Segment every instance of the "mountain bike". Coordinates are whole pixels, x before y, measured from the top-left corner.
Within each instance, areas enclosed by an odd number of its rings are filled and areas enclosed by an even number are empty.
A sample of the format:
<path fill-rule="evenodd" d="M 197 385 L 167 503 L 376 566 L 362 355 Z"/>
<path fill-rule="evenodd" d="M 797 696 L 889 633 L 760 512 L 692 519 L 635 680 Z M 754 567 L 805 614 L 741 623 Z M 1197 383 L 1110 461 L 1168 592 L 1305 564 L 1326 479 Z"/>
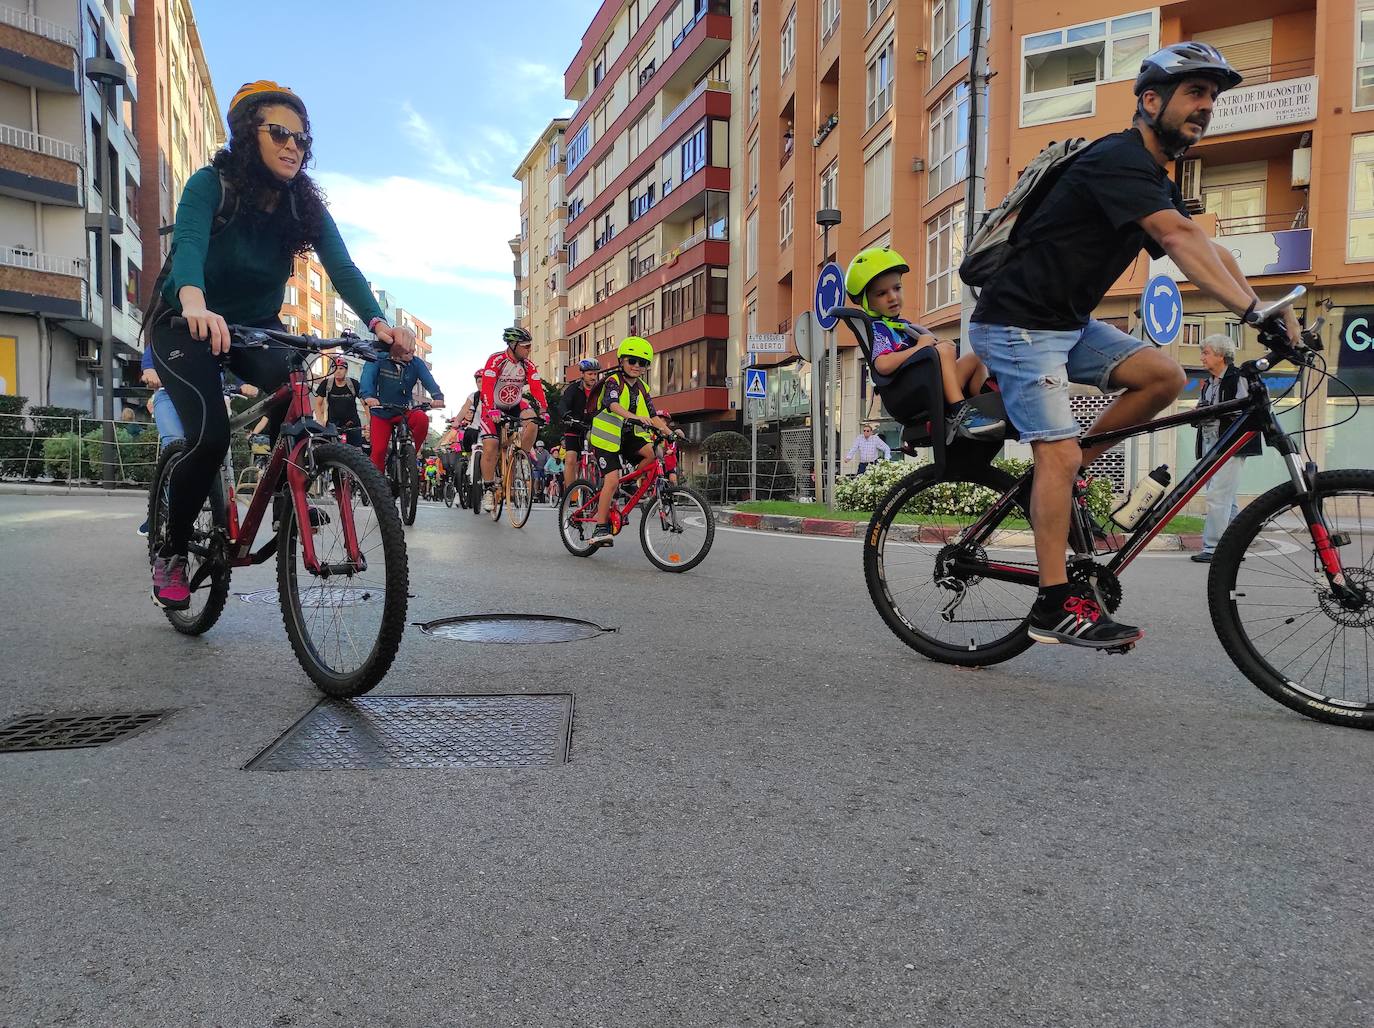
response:
<path fill-rule="evenodd" d="M 533 508 L 534 491 L 532 462 L 530 456 L 519 444 L 522 421 L 520 414 L 503 412 L 497 420 L 500 446 L 491 494 L 492 506 L 490 513 L 493 521 L 499 522 L 504 506 L 509 505 L 508 517 L 512 527 L 519 529 L 526 524 Z"/>
<path fill-rule="evenodd" d="M 1286 359 L 1299 367 L 1299 379 L 1319 362 L 1321 318 L 1292 342 L 1268 320 L 1306 293 L 1301 286 L 1264 310 L 1260 340 L 1268 353 L 1239 365 L 1249 396 L 1082 438 L 1083 446 L 1093 446 L 1234 415 L 1235 419 L 1191 471 L 1163 496 L 1111 554 L 1097 554 L 1082 481 L 1075 486 L 1070 529 L 1070 581 L 1091 586 L 1102 609 L 1114 612 L 1122 598 L 1121 574 L 1219 469 L 1258 434 L 1283 458 L 1290 478 L 1254 500 L 1227 528 L 1210 565 L 1207 594 L 1214 629 L 1227 655 L 1251 682 L 1277 701 L 1311 718 L 1345 726 L 1374 728 L 1374 698 L 1369 659 L 1369 636 L 1374 620 L 1374 470 L 1319 470 L 1277 421 L 1263 373 Z M 1038 568 L 1025 560 L 1033 470 L 1018 480 L 988 463 L 1001 443 L 992 443 L 984 461 L 951 461 L 942 476 L 928 465 L 896 484 L 879 504 L 864 536 L 864 571 L 870 595 L 882 618 L 900 639 L 935 662 L 983 667 L 1013 658 L 1033 644 L 1027 633 L 1028 613 L 1038 587 Z M 921 510 L 945 509 L 952 495 L 967 516 L 921 516 Z M 902 524 L 898 515 L 915 512 L 918 525 Z"/>
<path fill-rule="evenodd" d="M 212 490 L 193 527 L 188 555 L 189 609 L 163 611 L 174 628 L 185 635 L 201 635 L 215 624 L 225 608 L 232 568 L 254 566 L 276 557 L 279 599 L 285 630 L 302 668 L 323 693 L 336 697 L 358 696 L 372 689 L 387 672 L 397 652 L 405 624 L 408 590 L 408 560 L 400 519 L 388 496 L 387 483 L 363 452 L 340 441 L 337 429 L 323 427 L 313 419 L 308 364 L 320 350 L 339 348 L 368 361 L 374 358 L 372 346 L 354 336 L 341 339 L 314 339 L 271 330 L 230 325 L 233 346 L 286 349 L 290 371 L 286 384 L 230 420 L 231 434 L 255 423 L 270 406 L 289 405 L 286 417 L 242 520 L 235 495 L 232 459 L 227 453 L 220 472 L 219 490 Z M 188 454 L 184 440 L 163 450 L 149 494 L 149 562 L 166 540 L 172 469 Z M 256 534 L 269 517 L 275 522 L 268 540 L 255 551 Z"/>
<path fill-rule="evenodd" d="M 409 427 L 407 414 L 412 410 L 430 411 L 432 405 L 427 402 L 403 407 L 381 403 L 370 410 L 390 412 L 379 416 L 395 417 L 384 463 L 387 479 L 405 525 L 414 525 L 418 501 L 421 491 L 421 479 L 416 446 Z"/>
<path fill-rule="evenodd" d="M 691 487 L 671 484 L 669 478 L 678 468 L 677 438 L 651 428 L 655 438 L 665 444 L 665 453 L 640 470 L 624 475 L 609 513 L 609 525 L 617 536 L 636 508 L 645 503 L 639 531 L 641 545 L 650 562 L 665 572 L 686 572 L 703 562 L 713 543 L 715 531 L 714 513 L 705 498 Z M 559 506 L 559 533 L 564 545 L 575 556 L 588 557 L 598 548 L 590 542 L 596 526 L 598 485 L 580 477 L 569 486 Z"/>

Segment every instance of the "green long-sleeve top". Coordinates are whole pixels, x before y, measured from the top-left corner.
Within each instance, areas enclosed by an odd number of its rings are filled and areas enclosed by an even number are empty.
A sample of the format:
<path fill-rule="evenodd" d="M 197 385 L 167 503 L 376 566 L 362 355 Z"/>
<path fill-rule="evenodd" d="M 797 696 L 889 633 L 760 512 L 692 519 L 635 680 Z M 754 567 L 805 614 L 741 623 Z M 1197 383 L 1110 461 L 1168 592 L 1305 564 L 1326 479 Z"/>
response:
<path fill-rule="evenodd" d="M 177 208 L 172 267 L 162 295 L 174 311 L 181 313 L 178 291 L 186 285 L 199 287 L 205 294 L 207 309 L 222 316 L 228 323 L 255 324 L 273 318 L 279 313 L 293 260 L 282 252 L 278 211 L 272 214 L 256 209 L 241 196 L 237 212 L 220 232 L 211 238 L 212 223 L 222 201 L 219 173 L 210 165 L 194 173 L 187 182 Z M 383 315 L 362 273 L 353 262 L 332 218 L 326 209 L 321 234 L 314 249 L 337 292 L 365 323 Z"/>

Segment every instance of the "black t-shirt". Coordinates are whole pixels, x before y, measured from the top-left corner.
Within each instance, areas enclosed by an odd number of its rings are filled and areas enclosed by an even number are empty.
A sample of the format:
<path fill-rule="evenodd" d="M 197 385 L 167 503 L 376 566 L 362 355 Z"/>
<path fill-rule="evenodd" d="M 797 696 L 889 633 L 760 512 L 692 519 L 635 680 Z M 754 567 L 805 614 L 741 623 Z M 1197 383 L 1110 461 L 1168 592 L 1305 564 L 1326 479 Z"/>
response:
<path fill-rule="evenodd" d="M 972 321 L 1044 330 L 1070 330 L 1085 326 L 1108 290 L 1145 248 L 1155 259 L 1165 254 L 1137 223 L 1138 219 L 1172 207 L 1187 216 L 1178 188 L 1146 148 L 1138 130 L 1133 129 L 1099 139 L 1073 161 L 1025 223 L 1016 227 L 1016 250 L 980 294 Z"/>
<path fill-rule="evenodd" d="M 342 385 L 337 384 L 332 374 L 325 382 L 320 382 L 315 395 L 326 398 L 328 423 L 340 428 L 358 427 L 360 423 L 357 411 L 357 383 L 347 377 Z"/>
<path fill-rule="evenodd" d="M 562 395 L 561 412 L 567 430 L 570 434 L 585 430 L 585 426 L 566 426 L 567 419 L 576 419 L 585 423 L 595 414 L 593 400 L 600 386 L 594 386 L 590 393 L 579 380 L 567 385 Z"/>

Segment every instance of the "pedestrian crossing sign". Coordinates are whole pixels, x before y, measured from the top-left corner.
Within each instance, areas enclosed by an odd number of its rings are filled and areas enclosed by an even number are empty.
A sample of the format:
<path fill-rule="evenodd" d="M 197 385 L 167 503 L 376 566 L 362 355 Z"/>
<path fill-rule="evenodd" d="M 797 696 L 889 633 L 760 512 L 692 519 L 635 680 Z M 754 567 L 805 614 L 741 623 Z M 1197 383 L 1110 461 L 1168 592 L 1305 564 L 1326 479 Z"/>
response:
<path fill-rule="evenodd" d="M 746 399 L 755 399 L 762 400 L 767 399 L 767 375 L 763 369 L 750 369 L 746 370 L 745 391 Z"/>

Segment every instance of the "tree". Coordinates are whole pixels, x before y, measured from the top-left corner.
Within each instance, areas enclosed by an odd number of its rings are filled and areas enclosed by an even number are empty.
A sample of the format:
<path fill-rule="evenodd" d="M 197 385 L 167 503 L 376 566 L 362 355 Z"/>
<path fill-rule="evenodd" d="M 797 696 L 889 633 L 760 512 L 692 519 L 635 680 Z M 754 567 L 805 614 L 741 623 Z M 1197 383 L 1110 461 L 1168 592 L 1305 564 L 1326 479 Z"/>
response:
<path fill-rule="evenodd" d="M 544 381 L 544 388 L 548 404 L 549 423 L 541 426 L 537 439 L 551 449 L 562 438 L 562 427 L 557 414 L 561 404 L 561 395 L 564 387 L 556 383 Z"/>

